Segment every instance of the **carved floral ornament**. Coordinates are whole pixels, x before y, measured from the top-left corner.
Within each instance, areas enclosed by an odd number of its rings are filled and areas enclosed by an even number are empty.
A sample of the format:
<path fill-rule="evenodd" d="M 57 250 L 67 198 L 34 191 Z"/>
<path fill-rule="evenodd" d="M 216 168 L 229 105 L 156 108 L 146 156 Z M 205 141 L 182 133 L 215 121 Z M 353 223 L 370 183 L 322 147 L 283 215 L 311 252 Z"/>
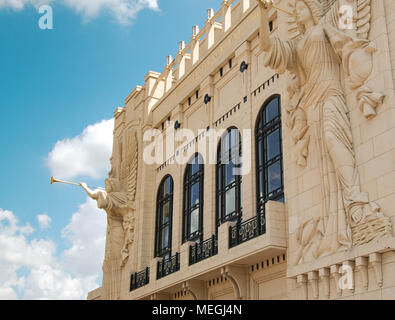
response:
<path fill-rule="evenodd" d="M 289 40 L 283 40 L 270 34 L 267 27 L 269 20 L 268 10 L 273 6 L 273 1 L 259 1 L 261 16 L 260 42 L 264 55 L 264 65 L 280 73 L 288 72 L 290 81 L 288 85 L 289 104 L 286 108 L 287 114 L 287 125 L 291 130 L 298 166 L 306 167 L 310 141 L 313 135 L 318 155 L 322 190 L 324 197 L 323 209 L 315 212 L 303 213 L 298 216 L 299 226 L 296 233 L 297 249 L 295 264 L 310 261 L 372 240 L 392 233 L 392 225 L 389 219 L 382 214 L 378 205 L 370 201 L 367 193 L 361 191 L 359 176 L 356 165 L 353 139 L 349 114 L 350 107 L 347 103 L 345 92 L 347 88 L 352 92 L 356 104 L 367 119 L 373 118 L 376 114 L 376 109 L 383 101 L 384 95 L 374 91 L 365 84 L 373 70 L 373 53 L 377 51 L 375 44 L 368 39 L 370 28 L 371 13 L 370 0 L 304 0 L 288 1 L 289 7 L 294 14 L 289 16 Z M 352 21 L 356 21 L 356 28 L 348 30 L 342 29 L 344 5 L 352 9 Z M 343 87 L 342 78 L 346 79 Z"/>

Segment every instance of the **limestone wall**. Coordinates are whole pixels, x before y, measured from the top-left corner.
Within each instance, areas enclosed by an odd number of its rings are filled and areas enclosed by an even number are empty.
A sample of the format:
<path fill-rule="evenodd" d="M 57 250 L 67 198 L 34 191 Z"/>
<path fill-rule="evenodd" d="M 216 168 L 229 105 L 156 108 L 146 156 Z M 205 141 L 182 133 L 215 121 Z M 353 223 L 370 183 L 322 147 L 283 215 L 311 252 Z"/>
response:
<path fill-rule="evenodd" d="M 188 44 L 182 45 L 174 60 L 169 59 L 162 73 L 148 72 L 143 87 L 137 87 L 125 100 L 125 107 L 115 111 L 114 147 L 112 164 L 114 172 L 123 170 L 127 132 L 133 128 L 137 129 L 139 157 L 134 241 L 127 264 L 122 271 L 121 299 L 189 299 L 193 298 L 214 299 L 233 299 L 237 297 L 251 299 L 389 299 L 395 297 L 395 243 L 392 231 L 384 237 L 328 255 L 316 257 L 302 246 L 300 228 L 306 221 L 316 228 L 308 218 L 327 215 L 324 190 L 326 181 L 323 175 L 322 158 L 329 155 L 322 151 L 319 116 L 311 116 L 314 105 L 306 108 L 310 139 L 305 167 L 297 164 L 297 153 L 292 128 L 287 125 L 291 102 L 287 90 L 291 77 L 288 72 L 281 73 L 264 66 L 265 53 L 261 52 L 259 30 L 260 12 L 255 1 L 224 2 L 219 12 L 211 13 L 203 28 L 194 34 Z M 255 127 L 258 114 L 265 102 L 274 95 L 281 95 L 282 138 L 285 204 L 267 203 L 268 233 L 234 248 L 229 248 L 229 223 L 220 226 L 218 232 L 218 255 L 192 266 L 188 264 L 190 242 L 182 244 L 183 179 L 186 165 L 175 162 L 176 149 L 181 146 L 185 147 L 185 155 L 192 151 L 200 139 L 205 139 L 205 128 L 224 130 L 233 126 L 239 129 L 243 139 L 249 141 L 251 170 L 242 177 L 242 195 L 243 221 L 256 216 L 256 190 Z M 385 217 L 395 222 L 395 21 L 391 14 L 395 9 L 394 1 L 372 1 L 371 2 L 371 27 L 368 40 L 374 41 L 378 50 L 372 54 L 373 68 L 366 82 L 368 87 L 385 95 L 383 103 L 377 106 L 375 117 L 366 118 L 359 106 L 355 90 L 346 85 L 351 78 L 342 71 L 341 82 L 344 91 L 353 144 L 349 147 L 355 159 L 361 190 L 369 194 L 369 201 L 378 205 Z M 154 259 L 156 203 L 158 185 L 166 175 L 171 175 L 174 181 L 172 254 L 181 253 L 180 271 L 156 281 L 156 267 L 158 259 Z M 175 145 L 175 150 L 165 155 L 160 163 L 150 164 L 144 163 L 143 154 L 150 141 L 143 141 L 143 136 L 154 128 L 167 139 L 176 133 L 175 122 L 193 131 L 193 136 Z M 204 169 L 204 240 L 209 239 L 216 231 L 215 165 L 207 164 Z M 288 14 L 273 9 L 269 14 L 273 27 L 271 34 L 286 40 L 288 36 Z M 132 292 L 129 287 L 130 275 L 150 267 L 150 283 Z M 352 270 L 353 289 L 339 289 L 339 281 L 348 267 Z M 277 5 L 287 9 L 290 1 L 280 0 Z M 243 61 L 249 66 L 243 73 L 239 68 Z M 210 102 L 203 101 L 206 95 L 212 98 Z M 330 192 L 343 192 L 341 187 Z M 360 63 L 370 63 L 366 57 Z"/>

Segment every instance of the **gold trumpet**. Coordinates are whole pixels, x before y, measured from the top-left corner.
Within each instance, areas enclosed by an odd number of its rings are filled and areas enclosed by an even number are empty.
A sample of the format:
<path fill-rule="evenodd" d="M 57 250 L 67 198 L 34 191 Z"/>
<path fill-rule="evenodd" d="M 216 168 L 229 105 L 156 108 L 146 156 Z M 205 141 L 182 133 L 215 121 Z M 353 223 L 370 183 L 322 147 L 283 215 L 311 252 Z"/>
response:
<path fill-rule="evenodd" d="M 278 10 L 293 16 L 298 17 L 298 15 L 294 13 L 284 9 L 278 7 L 273 4 L 273 0 L 257 0 L 262 3 L 265 7 L 266 9 L 267 4 L 270 3 L 272 4 L 272 7 Z"/>
<path fill-rule="evenodd" d="M 81 186 L 81 184 L 79 183 L 72 182 L 60 180 L 55 178 L 52 175 L 50 182 L 50 184 L 57 183 L 69 184 L 70 185 Z M 95 189 L 99 188 L 97 189 L 105 189 L 101 187 L 89 186 L 88 186 L 90 188 Z"/>

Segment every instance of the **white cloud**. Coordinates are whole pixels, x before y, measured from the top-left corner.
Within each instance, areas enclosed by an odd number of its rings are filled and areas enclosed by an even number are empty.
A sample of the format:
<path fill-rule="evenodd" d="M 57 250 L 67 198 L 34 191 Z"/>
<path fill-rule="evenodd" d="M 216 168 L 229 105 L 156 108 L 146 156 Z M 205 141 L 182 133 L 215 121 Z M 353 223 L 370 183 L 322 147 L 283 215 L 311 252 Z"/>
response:
<path fill-rule="evenodd" d="M 38 7 L 44 4 L 48 4 L 53 0 L 0 0 L 0 9 L 3 8 L 10 8 L 16 10 L 22 10 L 27 5 L 32 5 L 36 7 Z"/>
<path fill-rule="evenodd" d="M 0 300 L 17 300 L 17 295 L 15 291 L 11 288 L 1 288 L 0 286 Z"/>
<path fill-rule="evenodd" d="M 159 10 L 158 0 L 0 0 L 0 8 L 10 8 L 16 10 L 22 10 L 27 5 L 31 5 L 38 7 L 43 4 L 47 4 L 51 2 L 56 2 L 64 4 L 79 13 L 83 15 L 85 19 L 90 19 L 95 18 L 104 11 L 108 11 L 114 15 L 120 24 L 126 25 L 131 23 L 131 22 L 141 10 L 146 9 L 155 10 Z"/>
<path fill-rule="evenodd" d="M 85 299 L 88 292 L 99 286 L 100 267 L 103 260 L 104 252 L 106 224 L 105 213 L 99 211 L 91 200 L 87 200 L 72 217 L 70 222 L 64 229 L 62 234 L 69 242 L 70 248 L 59 254 L 59 258 L 56 254 L 56 245 L 52 240 L 36 238 L 28 239 L 34 236 L 34 231 L 29 224 L 21 225 L 13 212 L 0 209 L 0 300 L 21 298 L 26 299 Z"/>
<path fill-rule="evenodd" d="M 79 210 L 72 217 L 70 222 L 62 231 L 62 237 L 68 241 L 71 245 L 69 249 L 64 251 L 62 255 L 62 262 L 67 269 L 80 276 L 85 275 L 94 275 L 101 267 L 104 257 L 104 252 L 107 220 L 105 211 L 98 209 L 95 201 L 87 197 L 87 202 L 79 206 Z M 91 270 L 95 270 L 94 274 Z"/>
<path fill-rule="evenodd" d="M 66 4 L 78 12 L 83 14 L 85 18 L 94 18 L 98 16 L 101 11 L 108 11 L 112 13 L 117 19 L 119 23 L 127 25 L 135 18 L 138 12 L 146 8 L 153 10 L 158 10 L 158 0 L 98 0 L 94 1 L 88 0 L 65 0 Z"/>
<path fill-rule="evenodd" d="M 85 299 L 89 291 L 98 288 L 102 274 L 101 267 L 104 257 L 106 229 L 106 214 L 103 210 L 99 210 L 94 200 L 87 198 L 86 202 L 72 215 L 68 225 L 62 229 L 62 237 L 67 244 L 67 249 L 57 253 L 55 241 L 38 237 L 29 223 L 21 224 L 13 212 L 0 209 L 0 271 L 0 299 Z M 81 134 L 75 137 L 58 141 L 47 157 L 47 163 L 54 176 L 67 179 L 79 176 L 87 176 L 95 178 L 103 178 L 109 169 L 112 143 L 113 120 L 105 120 L 85 128 Z M 36 218 L 41 230 L 49 227 L 52 219 L 46 214 L 38 214 Z"/>
<path fill-rule="evenodd" d="M 26 281 L 24 289 L 24 299 L 35 300 L 69 300 L 86 299 L 88 291 L 98 286 L 95 281 L 96 277 L 89 276 L 83 278 L 73 277 L 65 270 L 47 265 L 44 265 L 32 270 Z"/>
<path fill-rule="evenodd" d="M 44 214 L 37 215 L 37 219 L 40 227 L 40 229 L 46 229 L 50 227 L 51 219 L 48 215 Z"/>
<path fill-rule="evenodd" d="M 47 164 L 55 177 L 63 179 L 68 179 L 80 176 L 89 177 L 97 179 L 103 177 L 110 168 L 110 159 L 112 150 L 113 136 L 113 128 L 114 124 L 113 119 L 105 120 L 85 128 L 81 134 L 73 138 L 67 138 L 56 143 L 53 149 L 49 154 L 47 160 Z"/>

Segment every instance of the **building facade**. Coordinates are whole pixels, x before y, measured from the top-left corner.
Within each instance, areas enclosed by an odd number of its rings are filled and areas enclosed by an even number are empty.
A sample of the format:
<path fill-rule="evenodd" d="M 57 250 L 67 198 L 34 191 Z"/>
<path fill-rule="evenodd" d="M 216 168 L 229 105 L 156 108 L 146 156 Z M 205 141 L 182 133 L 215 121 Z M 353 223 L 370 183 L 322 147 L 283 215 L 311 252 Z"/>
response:
<path fill-rule="evenodd" d="M 87 299 L 208 299 L 395 299 L 395 240 L 392 227 L 395 217 L 395 36 L 395 2 L 391 0 L 279 0 L 273 5 L 252 0 L 224 0 L 219 11 L 208 10 L 206 22 L 201 30 L 194 25 L 190 43 L 180 42 L 176 58 L 169 57 L 162 73 L 148 72 L 143 86 L 137 86 L 125 100 L 125 107 L 115 109 L 114 146 L 109 177 L 106 181 L 106 191 L 95 192 L 94 198 L 109 217 L 102 287 L 90 292 Z"/>

